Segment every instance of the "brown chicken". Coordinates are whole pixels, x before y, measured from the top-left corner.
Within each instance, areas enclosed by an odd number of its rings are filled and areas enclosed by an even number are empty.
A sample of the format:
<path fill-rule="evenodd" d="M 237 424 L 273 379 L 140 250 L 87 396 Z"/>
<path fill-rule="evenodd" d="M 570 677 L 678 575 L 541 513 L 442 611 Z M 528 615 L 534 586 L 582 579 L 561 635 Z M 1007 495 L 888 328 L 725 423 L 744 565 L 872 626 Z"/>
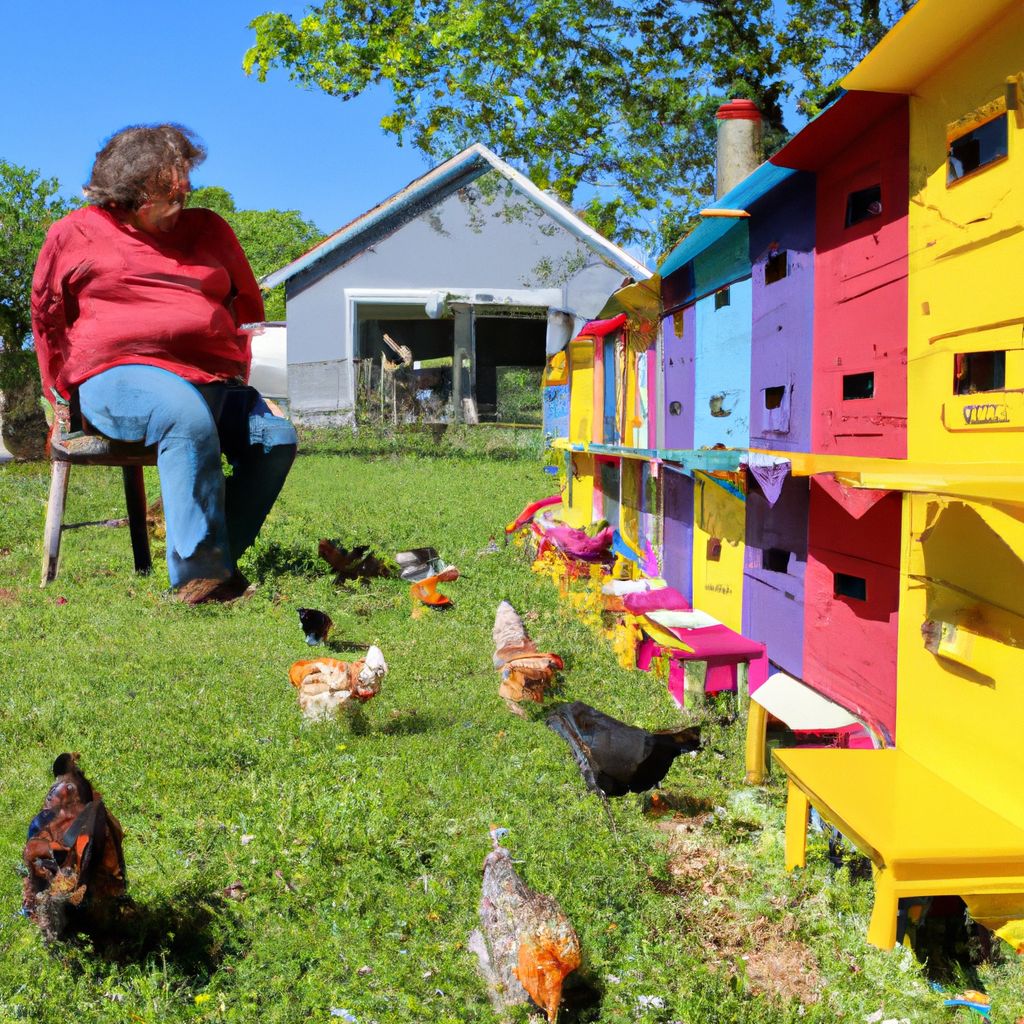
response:
<path fill-rule="evenodd" d="M 111 923 L 125 896 L 126 878 L 122 848 L 123 831 L 117 819 L 106 809 L 100 793 L 96 791 L 78 767 L 78 754 L 63 753 L 53 763 L 54 781 L 39 812 L 30 824 L 23 859 L 28 870 L 23 889 L 23 912 L 37 923 L 47 941 L 56 941 L 75 931 L 107 926 Z"/>
<path fill-rule="evenodd" d="M 485 858 L 480 909 L 481 929 L 470 934 L 469 947 L 476 955 L 493 1004 L 500 1014 L 509 1006 L 528 1004 L 529 1000 L 544 1010 L 550 1023 L 557 1020 L 564 979 L 581 964 L 580 944 L 572 924 L 556 901 L 527 887 L 513 868 L 510 851 L 498 844 L 506 829 L 491 829 L 493 849 Z"/>
<path fill-rule="evenodd" d="M 523 715 L 518 703 L 527 700 L 539 703 L 543 701 L 547 688 L 552 685 L 556 673 L 563 668 L 563 661 L 558 655 L 540 652 L 526 631 L 521 618 L 509 602 L 503 600 L 497 608 L 492 637 L 495 648 L 493 663 L 500 673 L 501 682 L 499 693 L 513 712 Z"/>

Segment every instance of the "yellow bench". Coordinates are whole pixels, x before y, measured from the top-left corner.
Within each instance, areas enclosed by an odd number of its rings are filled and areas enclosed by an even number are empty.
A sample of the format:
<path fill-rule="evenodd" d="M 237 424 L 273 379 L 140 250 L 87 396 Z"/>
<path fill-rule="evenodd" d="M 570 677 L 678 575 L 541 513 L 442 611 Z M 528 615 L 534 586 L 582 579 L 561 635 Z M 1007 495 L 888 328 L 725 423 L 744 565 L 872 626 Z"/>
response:
<path fill-rule="evenodd" d="M 901 897 L 959 895 L 971 906 L 971 899 L 1018 893 L 1024 903 L 1024 831 L 897 749 L 865 750 L 788 749 L 772 752 L 788 778 L 785 843 L 786 870 L 804 866 L 809 809 L 812 804 L 819 814 L 859 848 L 874 864 L 875 900 L 867 937 L 871 944 L 889 950 L 896 944 L 898 901 Z"/>

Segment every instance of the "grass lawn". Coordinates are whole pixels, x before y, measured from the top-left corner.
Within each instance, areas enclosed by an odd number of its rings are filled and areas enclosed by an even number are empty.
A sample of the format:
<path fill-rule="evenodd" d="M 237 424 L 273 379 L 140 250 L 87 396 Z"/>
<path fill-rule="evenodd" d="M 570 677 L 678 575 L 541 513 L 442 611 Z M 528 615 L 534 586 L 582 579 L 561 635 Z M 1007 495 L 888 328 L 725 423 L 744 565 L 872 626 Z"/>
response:
<path fill-rule="evenodd" d="M 160 543 L 152 577 L 134 577 L 126 529 L 67 532 L 60 578 L 44 591 L 37 586 L 48 467 L 0 466 L 0 663 L 5 669 L 0 711 L 0 1022 L 291 1022 L 339 1019 L 342 1009 L 362 1023 L 495 1021 L 465 942 L 475 923 L 489 824 L 504 825 L 525 882 L 558 898 L 579 931 L 585 962 L 565 1020 L 710 1022 L 861 1021 L 881 1009 L 886 1020 L 967 1021 L 970 1012 L 945 1010 L 908 951 L 885 954 L 864 945 L 871 885 L 827 864 L 823 840 L 813 841 L 806 872 L 783 872 L 782 790 L 777 777 L 763 791 L 742 787 L 742 722 L 729 722 L 727 702 L 700 711 L 707 743 L 698 755 L 678 759 L 665 784 L 680 810 L 656 820 L 637 796 L 613 801 L 614 830 L 597 799 L 588 795 L 566 745 L 539 720 L 514 718 L 498 697 L 490 634 L 499 599 L 538 615 L 528 626 L 541 647 L 562 653 L 567 665 L 559 698 L 584 700 L 613 715 L 650 728 L 682 721 L 660 681 L 617 665 L 610 649 L 570 613 L 515 549 L 478 553 L 526 503 L 553 489 L 536 456 L 494 460 L 483 449 L 447 458 L 405 453 L 367 459 L 321 440 L 298 459 L 280 502 L 243 567 L 260 585 L 254 597 L 238 607 L 190 609 L 169 601 Z M 27 825 L 49 785 L 49 764 L 63 750 L 80 751 L 83 768 L 125 827 L 130 893 L 141 909 L 138 931 L 113 952 L 78 943 L 45 950 L 36 928 L 18 915 L 21 881 L 16 872 Z M 291 661 L 309 656 L 295 613 L 299 605 L 325 609 L 335 621 L 334 639 L 380 644 L 391 671 L 360 719 L 304 726 L 287 674 Z M 391 579 L 340 589 L 314 552 L 321 536 L 367 542 L 384 552 L 432 544 L 465 575 L 447 588 L 455 610 L 412 620 L 406 585 Z M 67 520 L 97 520 L 124 514 L 118 470 L 74 470 Z M 984 983 L 996 1004 L 993 1021 L 1013 1021 L 1024 1009 L 1018 960 L 1000 951 L 975 974 L 949 978 L 950 984 Z"/>

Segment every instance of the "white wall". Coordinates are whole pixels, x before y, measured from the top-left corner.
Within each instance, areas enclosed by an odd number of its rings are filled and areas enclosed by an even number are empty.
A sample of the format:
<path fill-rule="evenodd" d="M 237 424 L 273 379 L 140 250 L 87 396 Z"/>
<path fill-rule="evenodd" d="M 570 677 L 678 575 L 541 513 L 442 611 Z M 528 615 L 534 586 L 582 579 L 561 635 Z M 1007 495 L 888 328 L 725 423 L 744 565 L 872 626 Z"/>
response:
<path fill-rule="evenodd" d="M 311 285 L 289 294 L 287 308 L 290 407 L 299 416 L 352 406 L 351 374 L 356 307 L 360 301 L 414 302 L 420 308 L 439 292 L 475 302 L 548 307 L 571 310 L 582 321 L 594 317 L 623 279 L 623 271 L 607 265 L 601 257 L 494 171 L 450 196 Z"/>

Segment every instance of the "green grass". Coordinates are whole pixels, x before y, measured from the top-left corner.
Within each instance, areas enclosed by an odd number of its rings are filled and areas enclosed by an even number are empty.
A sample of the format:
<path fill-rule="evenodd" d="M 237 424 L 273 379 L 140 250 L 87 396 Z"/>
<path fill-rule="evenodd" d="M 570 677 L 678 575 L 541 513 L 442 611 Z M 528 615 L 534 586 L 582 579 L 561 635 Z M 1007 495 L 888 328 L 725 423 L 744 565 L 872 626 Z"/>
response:
<path fill-rule="evenodd" d="M 564 744 L 537 717 L 515 719 L 498 699 L 490 636 L 495 606 L 503 596 L 538 617 L 528 625 L 537 642 L 567 659 L 562 699 L 580 699 L 647 728 L 672 724 L 683 718 L 654 677 L 619 668 L 610 650 L 559 604 L 554 587 L 531 573 L 518 550 L 477 554 L 526 503 L 552 490 L 534 457 L 516 458 L 516 443 L 486 453 L 483 434 L 439 459 L 414 454 L 357 459 L 344 435 L 319 434 L 297 462 L 281 499 L 244 568 L 260 585 L 254 598 L 237 607 L 187 609 L 167 599 L 163 564 L 148 579 L 132 576 L 129 539 L 122 528 L 67 532 L 60 578 L 44 591 L 36 585 L 48 470 L 38 465 L 0 466 L 0 662 L 5 670 L 0 715 L 0 1022 L 325 1022 L 336 1007 L 368 1022 L 495 1021 L 465 943 L 475 921 L 489 824 L 504 825 L 526 882 L 557 897 L 580 933 L 586 978 L 600 1002 L 563 1018 L 612 1022 L 858 1022 L 883 1007 L 886 1019 L 967 1021 L 941 1007 L 915 960 L 864 945 L 871 886 L 829 869 L 819 844 L 812 846 L 809 870 L 787 876 L 782 865 L 782 794 L 778 780 L 760 791 L 742 788 L 742 723 L 719 721 L 724 704 L 700 712 L 708 742 L 698 756 L 680 758 L 667 779 L 668 790 L 716 810 L 698 830 L 667 840 L 636 797 L 613 801 L 614 832 L 598 800 L 588 795 Z M 47 787 L 49 764 L 63 750 L 81 751 L 83 767 L 124 825 L 131 894 L 141 909 L 141 928 L 114 955 L 81 942 L 46 950 L 35 927 L 17 916 L 23 834 Z M 304 605 L 329 611 L 335 639 L 380 644 L 391 668 L 380 694 L 358 719 L 304 726 L 287 675 L 291 661 L 309 656 L 294 609 Z M 390 579 L 339 589 L 314 551 L 324 536 L 368 542 L 384 553 L 430 543 L 465 573 L 449 590 L 455 610 L 412 620 L 406 586 Z M 767 933 L 800 942 L 825 981 L 820 1002 L 806 1007 L 756 994 L 749 969 Z M 118 472 L 90 468 L 72 472 L 69 522 L 123 515 Z M 979 974 L 998 1006 L 992 1020 L 1012 1021 L 1021 1011 L 1022 972 L 1013 956 L 999 956 Z M 237 881 L 248 895 L 243 903 L 225 899 L 222 890 Z M 680 870 L 682 848 L 697 854 L 689 872 Z M 640 996 L 657 996 L 665 1005 L 641 1005 Z"/>

